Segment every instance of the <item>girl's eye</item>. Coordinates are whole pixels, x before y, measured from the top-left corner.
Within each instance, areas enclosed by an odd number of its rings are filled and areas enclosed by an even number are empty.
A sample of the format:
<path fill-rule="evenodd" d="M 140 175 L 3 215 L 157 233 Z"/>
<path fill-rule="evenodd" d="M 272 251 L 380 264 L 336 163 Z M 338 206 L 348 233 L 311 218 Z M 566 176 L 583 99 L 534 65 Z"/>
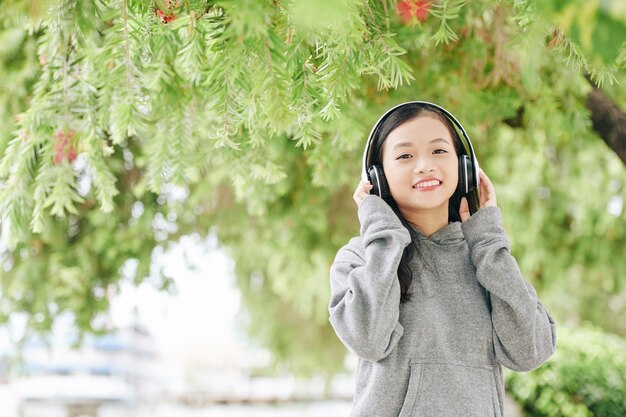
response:
<path fill-rule="evenodd" d="M 403 154 L 399 156 L 395 159 L 407 159 L 411 157 L 411 155 L 409 154 Z"/>
<path fill-rule="evenodd" d="M 443 149 L 438 149 L 436 150 L 432 153 L 438 154 L 442 154 L 447 153 L 447 151 Z"/>

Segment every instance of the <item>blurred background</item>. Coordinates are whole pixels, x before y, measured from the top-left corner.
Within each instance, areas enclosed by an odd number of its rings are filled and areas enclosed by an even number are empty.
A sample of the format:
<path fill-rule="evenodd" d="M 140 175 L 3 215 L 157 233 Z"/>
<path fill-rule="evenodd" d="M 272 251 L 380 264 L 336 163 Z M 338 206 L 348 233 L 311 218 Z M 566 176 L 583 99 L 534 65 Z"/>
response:
<path fill-rule="evenodd" d="M 482 167 L 494 182 L 515 258 L 558 323 L 558 353 L 533 373 L 507 373 L 507 416 L 626 416 L 626 259 L 626 2 L 615 0 L 462 1 L 384 0 L 101 0 L 15 1 L 0 3 L 0 416 L 348 416 L 357 361 L 338 340 L 328 322 L 329 270 L 337 250 L 360 231 L 352 194 L 359 180 L 363 147 L 371 126 L 386 109 L 406 100 L 428 100 L 445 106 L 464 124 Z"/>

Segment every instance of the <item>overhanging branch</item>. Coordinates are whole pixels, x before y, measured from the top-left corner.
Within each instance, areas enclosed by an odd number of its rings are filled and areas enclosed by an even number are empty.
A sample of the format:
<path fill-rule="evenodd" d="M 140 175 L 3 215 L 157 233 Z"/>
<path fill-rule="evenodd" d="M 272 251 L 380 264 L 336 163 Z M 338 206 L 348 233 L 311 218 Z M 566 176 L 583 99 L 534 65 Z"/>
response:
<path fill-rule="evenodd" d="M 590 111 L 593 128 L 598 134 L 626 165 L 626 114 L 605 94 L 588 78 L 593 88 L 587 97 L 586 106 Z"/>

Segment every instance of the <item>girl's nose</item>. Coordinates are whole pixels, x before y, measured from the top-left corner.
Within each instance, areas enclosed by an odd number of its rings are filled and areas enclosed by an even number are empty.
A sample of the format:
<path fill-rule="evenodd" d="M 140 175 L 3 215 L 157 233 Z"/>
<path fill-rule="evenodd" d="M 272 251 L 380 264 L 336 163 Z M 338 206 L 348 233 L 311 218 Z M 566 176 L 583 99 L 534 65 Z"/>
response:
<path fill-rule="evenodd" d="M 432 161 L 428 158 L 418 158 L 416 161 L 415 165 L 414 170 L 416 173 L 422 173 L 431 172 L 435 170 L 434 165 Z"/>

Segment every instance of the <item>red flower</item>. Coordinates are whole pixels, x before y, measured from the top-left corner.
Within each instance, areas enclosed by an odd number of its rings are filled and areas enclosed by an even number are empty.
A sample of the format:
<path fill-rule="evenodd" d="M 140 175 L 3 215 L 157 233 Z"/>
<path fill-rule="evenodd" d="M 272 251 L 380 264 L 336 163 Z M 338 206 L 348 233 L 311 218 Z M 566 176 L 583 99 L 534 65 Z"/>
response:
<path fill-rule="evenodd" d="M 166 24 L 176 19 L 176 17 L 175 13 L 171 12 L 169 15 L 165 12 L 159 9 L 156 9 L 156 13 L 157 17 L 159 17 L 162 22 L 162 23 Z"/>
<path fill-rule="evenodd" d="M 402 0 L 397 5 L 397 9 L 404 24 L 410 24 L 416 19 L 420 22 L 424 22 L 428 17 L 432 2 L 427 0 Z"/>
<path fill-rule="evenodd" d="M 61 130 L 57 130 L 54 135 L 56 140 L 53 146 L 54 156 L 54 162 L 56 166 L 66 160 L 71 163 L 76 159 L 77 155 L 76 148 L 73 143 L 73 139 L 76 133 L 75 131 L 71 130 L 67 131 Z"/>
<path fill-rule="evenodd" d="M 162 23 L 166 24 L 176 19 L 176 14 L 174 13 L 174 9 L 177 9 L 182 6 L 182 2 L 180 0 L 174 1 L 170 0 L 166 0 L 165 8 L 169 11 L 167 12 L 157 8 L 155 11 L 157 16 L 161 21 Z"/>

